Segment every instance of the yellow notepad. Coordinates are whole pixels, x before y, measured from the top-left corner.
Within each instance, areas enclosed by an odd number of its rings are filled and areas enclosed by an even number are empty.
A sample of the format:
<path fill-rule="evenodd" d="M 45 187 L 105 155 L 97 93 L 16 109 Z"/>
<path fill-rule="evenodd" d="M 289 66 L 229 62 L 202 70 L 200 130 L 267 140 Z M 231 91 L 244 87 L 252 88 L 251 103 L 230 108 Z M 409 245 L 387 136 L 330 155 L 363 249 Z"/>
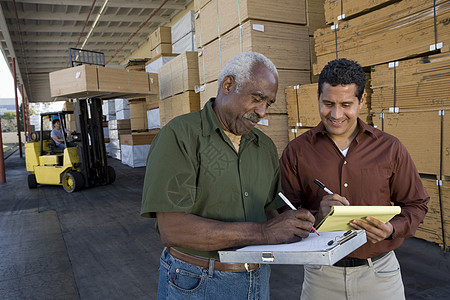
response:
<path fill-rule="evenodd" d="M 318 232 L 339 231 L 354 229 L 349 224 L 352 220 L 357 219 L 365 220 L 366 216 L 370 216 L 380 220 L 381 222 L 385 223 L 392 219 L 393 217 L 401 212 L 401 208 L 398 206 L 333 206 L 330 212 L 319 224 L 316 228 Z"/>

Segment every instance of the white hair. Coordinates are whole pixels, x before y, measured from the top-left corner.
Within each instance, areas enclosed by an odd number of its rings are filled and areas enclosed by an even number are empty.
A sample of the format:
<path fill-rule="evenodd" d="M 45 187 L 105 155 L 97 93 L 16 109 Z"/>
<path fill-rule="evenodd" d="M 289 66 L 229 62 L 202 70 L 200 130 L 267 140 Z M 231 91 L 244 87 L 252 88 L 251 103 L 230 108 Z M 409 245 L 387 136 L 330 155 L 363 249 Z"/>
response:
<path fill-rule="evenodd" d="M 267 67 L 272 73 L 278 77 L 278 72 L 275 66 L 272 61 L 263 55 L 259 53 L 255 52 L 244 52 L 237 55 L 230 59 L 220 73 L 218 80 L 219 91 L 220 91 L 222 83 L 225 77 L 229 76 L 233 77 L 236 85 L 236 92 L 238 92 L 241 86 L 246 82 L 250 81 L 251 70 L 255 64 L 260 63 Z"/>

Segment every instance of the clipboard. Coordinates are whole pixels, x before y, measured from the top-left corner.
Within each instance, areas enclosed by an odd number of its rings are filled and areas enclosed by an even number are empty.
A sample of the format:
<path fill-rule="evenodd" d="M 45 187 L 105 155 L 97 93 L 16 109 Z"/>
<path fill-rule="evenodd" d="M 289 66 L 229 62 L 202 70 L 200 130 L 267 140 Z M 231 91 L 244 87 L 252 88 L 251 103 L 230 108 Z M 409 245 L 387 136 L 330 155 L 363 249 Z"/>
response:
<path fill-rule="evenodd" d="M 319 237 L 314 233 L 310 233 L 309 237 L 298 242 L 289 244 L 271 245 L 260 245 L 243 247 L 233 251 L 218 251 L 221 262 L 232 263 L 248 263 L 271 264 L 313 265 L 332 265 L 367 242 L 366 234 L 364 230 L 348 230 L 350 231 L 328 232 L 322 232 Z"/>
<path fill-rule="evenodd" d="M 349 225 L 350 221 L 356 219 L 360 219 L 366 222 L 365 219 L 367 216 L 371 216 L 385 223 L 392 219 L 395 215 L 400 214 L 401 210 L 401 206 L 332 206 L 331 210 L 327 216 L 320 222 L 316 228 L 320 232 L 338 231 L 347 230 L 352 230 L 353 228 Z"/>

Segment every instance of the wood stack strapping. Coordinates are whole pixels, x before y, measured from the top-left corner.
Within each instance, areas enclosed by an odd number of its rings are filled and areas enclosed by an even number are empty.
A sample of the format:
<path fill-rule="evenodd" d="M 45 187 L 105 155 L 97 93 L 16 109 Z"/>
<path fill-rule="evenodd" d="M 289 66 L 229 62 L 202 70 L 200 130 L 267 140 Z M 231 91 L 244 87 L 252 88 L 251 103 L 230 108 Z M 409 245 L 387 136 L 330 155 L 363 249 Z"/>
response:
<path fill-rule="evenodd" d="M 396 2 L 400 1 L 402 0 L 325 0 L 325 19 L 327 24 L 332 24 L 337 22 L 342 19 L 350 19 Z"/>
<path fill-rule="evenodd" d="M 372 110 L 376 113 L 387 112 L 394 107 L 401 109 L 406 108 L 425 109 L 446 107 L 450 107 L 450 53 L 444 53 L 424 57 L 388 63 L 376 66 L 372 68 L 372 87 L 373 91 L 372 100 Z"/>
<path fill-rule="evenodd" d="M 376 127 L 398 138 L 404 144 L 411 156 L 419 172 L 419 173 L 437 175 L 439 179 L 439 174 L 450 176 L 450 126 L 447 115 L 442 115 L 442 110 L 432 110 L 426 111 L 424 110 L 404 109 L 396 113 L 385 113 L 383 117 L 375 116 L 373 120 Z M 441 150 L 441 130 L 443 134 L 442 145 Z M 441 151 L 442 153 L 442 171 L 441 168 Z"/>
<path fill-rule="evenodd" d="M 450 3 L 446 0 L 436 0 L 434 7 L 433 1 L 413 0 L 403 0 L 397 3 L 381 8 L 350 20 L 342 20 L 332 27 L 318 29 L 315 33 L 315 47 L 317 58 L 317 63 L 314 67 L 314 74 L 319 73 L 323 66 L 338 56 L 355 60 L 364 66 L 371 66 L 396 60 L 422 55 L 437 49 L 442 52 L 448 51 L 450 43 L 450 25 L 448 21 L 450 17 Z M 436 23 L 434 17 L 434 10 L 436 14 Z"/>
<path fill-rule="evenodd" d="M 436 185 L 439 183 L 436 179 L 422 178 L 422 182 L 430 197 L 430 200 L 428 204 L 428 211 L 423 222 L 417 230 L 415 236 L 438 244 L 443 247 L 445 243 L 446 250 L 450 249 L 450 180 L 443 180 L 441 186 Z"/>

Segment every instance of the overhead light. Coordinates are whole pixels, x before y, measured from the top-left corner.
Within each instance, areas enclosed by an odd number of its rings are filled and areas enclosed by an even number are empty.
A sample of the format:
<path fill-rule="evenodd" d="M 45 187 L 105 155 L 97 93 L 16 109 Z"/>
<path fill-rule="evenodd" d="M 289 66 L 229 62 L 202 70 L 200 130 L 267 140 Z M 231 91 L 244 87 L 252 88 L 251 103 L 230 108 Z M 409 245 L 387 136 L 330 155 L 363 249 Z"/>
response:
<path fill-rule="evenodd" d="M 102 6 L 94 22 L 85 39 L 80 49 L 83 49 L 88 40 L 96 26 L 99 20 L 102 15 L 109 0 L 105 0 L 105 1 Z"/>

